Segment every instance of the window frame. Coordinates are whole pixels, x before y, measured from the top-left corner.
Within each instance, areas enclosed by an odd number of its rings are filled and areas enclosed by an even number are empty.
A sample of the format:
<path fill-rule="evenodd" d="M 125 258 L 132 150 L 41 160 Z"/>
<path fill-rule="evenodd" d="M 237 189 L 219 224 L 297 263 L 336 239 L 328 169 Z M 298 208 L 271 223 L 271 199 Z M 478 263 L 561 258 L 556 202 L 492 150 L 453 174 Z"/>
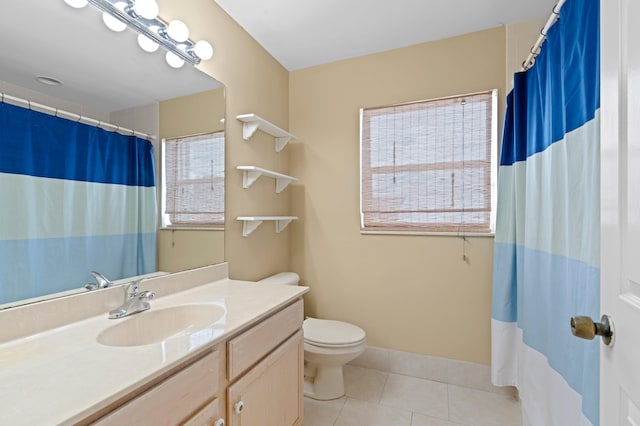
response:
<path fill-rule="evenodd" d="M 495 233 L 495 223 L 497 204 L 497 183 L 498 157 L 497 153 L 498 145 L 498 102 L 497 97 L 498 89 L 491 89 L 482 91 L 436 98 L 426 99 L 383 106 L 360 108 L 360 136 L 359 157 L 360 165 L 359 176 L 360 180 L 359 184 L 360 194 L 359 192 L 360 234 L 401 235 L 423 235 L 446 236 L 464 236 L 493 237 Z M 364 172 L 363 141 L 365 111 L 372 110 L 399 107 L 438 101 L 444 101 L 458 98 L 469 97 L 476 95 L 491 95 L 491 106 L 490 141 L 488 145 L 490 164 L 489 185 L 490 195 L 489 227 L 488 231 L 477 231 L 466 229 L 443 231 L 430 230 L 419 227 L 413 227 L 409 224 L 405 226 L 381 228 L 365 228 L 364 197 L 365 185 L 363 173 Z M 414 163 L 408 168 L 424 166 L 427 170 L 431 168 L 426 163 Z"/>
<path fill-rule="evenodd" d="M 193 230 L 216 231 L 224 231 L 224 223 L 226 220 L 226 161 L 222 160 L 225 165 L 225 169 L 223 181 L 225 204 L 225 210 L 223 213 L 224 218 L 222 224 L 209 225 L 201 224 L 172 224 L 170 218 L 170 213 L 166 213 L 167 203 L 167 190 L 166 163 L 167 151 L 166 144 L 167 140 L 171 140 L 187 138 L 210 135 L 212 136 L 222 134 L 223 140 L 223 147 L 226 142 L 225 130 L 219 130 L 215 131 L 207 132 L 197 134 L 171 137 L 167 138 L 162 138 L 161 142 L 160 161 L 161 174 L 160 197 L 160 230 Z M 226 146 L 224 149 L 226 153 Z"/>

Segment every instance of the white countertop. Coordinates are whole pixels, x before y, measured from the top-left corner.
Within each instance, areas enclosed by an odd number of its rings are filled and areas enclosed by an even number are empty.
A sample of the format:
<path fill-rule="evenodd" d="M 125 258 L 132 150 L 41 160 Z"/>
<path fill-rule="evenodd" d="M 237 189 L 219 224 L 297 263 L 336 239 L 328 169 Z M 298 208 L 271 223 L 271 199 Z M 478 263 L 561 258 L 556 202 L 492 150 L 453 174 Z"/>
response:
<path fill-rule="evenodd" d="M 150 301 L 151 310 L 188 303 L 215 304 L 225 309 L 226 313 L 221 319 L 207 328 L 191 334 L 179 334 L 159 343 L 141 346 L 119 347 L 105 346 L 96 341 L 97 335 L 105 329 L 128 318 L 108 320 L 107 312 L 60 327 L 0 344 L 0 425 L 29 425 L 72 424 L 105 407 L 128 393 L 216 344 L 299 297 L 307 291 L 307 287 L 268 285 L 225 279 L 216 281 Z M 1 324 L 7 328 L 11 324 Z"/>

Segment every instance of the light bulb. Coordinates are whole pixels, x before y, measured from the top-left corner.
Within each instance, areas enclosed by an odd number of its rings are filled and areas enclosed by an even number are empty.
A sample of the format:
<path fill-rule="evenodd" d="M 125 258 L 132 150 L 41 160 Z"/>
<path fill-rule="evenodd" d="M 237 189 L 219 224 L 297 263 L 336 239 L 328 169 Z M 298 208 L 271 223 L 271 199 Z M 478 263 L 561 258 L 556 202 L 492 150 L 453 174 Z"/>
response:
<path fill-rule="evenodd" d="M 188 28 L 185 23 L 179 20 L 174 20 L 169 23 L 166 31 L 169 37 L 178 42 L 183 42 L 187 40 L 189 36 L 189 32 Z"/>
<path fill-rule="evenodd" d="M 103 12 L 103 21 L 108 28 L 113 31 L 118 32 L 124 31 L 127 27 L 126 23 L 106 12 Z"/>
<path fill-rule="evenodd" d="M 110 14 L 106 12 L 103 12 L 103 21 L 107 27 L 113 31 L 118 32 L 124 31 L 127 27 L 127 24 L 123 21 Z M 118 2 L 113 5 L 122 11 L 126 7 L 126 3 L 122 2 Z"/>
<path fill-rule="evenodd" d="M 74 8 L 81 8 L 85 7 L 88 3 L 88 1 L 86 0 L 64 0 L 66 4 Z"/>
<path fill-rule="evenodd" d="M 171 67 L 176 68 L 181 68 L 184 64 L 184 60 L 175 54 L 171 52 L 167 52 L 165 57 L 167 62 Z"/>
<path fill-rule="evenodd" d="M 213 48 L 210 43 L 204 40 L 199 40 L 195 45 L 193 49 L 196 55 L 203 60 L 208 60 L 212 58 L 213 54 Z"/>
<path fill-rule="evenodd" d="M 151 20 L 157 18 L 159 11 L 158 3 L 154 0 L 135 0 L 133 5 L 133 9 L 136 14 L 146 19 Z"/>
<path fill-rule="evenodd" d="M 144 51 L 152 53 L 158 50 L 159 44 L 154 41 L 148 37 L 142 34 L 139 34 L 137 38 L 138 43 L 141 49 L 145 50 Z"/>

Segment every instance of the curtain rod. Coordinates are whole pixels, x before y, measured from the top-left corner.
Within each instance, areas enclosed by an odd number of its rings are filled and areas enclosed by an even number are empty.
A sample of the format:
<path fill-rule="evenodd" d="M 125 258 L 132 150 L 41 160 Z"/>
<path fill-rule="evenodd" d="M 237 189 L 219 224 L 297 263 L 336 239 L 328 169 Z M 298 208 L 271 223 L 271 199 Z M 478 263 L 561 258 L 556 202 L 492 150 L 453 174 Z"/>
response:
<path fill-rule="evenodd" d="M 0 92 L 0 101 L 5 103 L 5 100 L 9 100 L 13 103 L 26 105 L 30 110 L 36 108 L 40 112 L 46 113 L 58 117 L 67 118 L 72 120 L 104 129 L 104 130 L 113 131 L 120 133 L 125 133 L 145 139 L 156 140 L 155 136 L 133 130 L 74 113 L 62 110 L 42 104 L 31 101 Z"/>
<path fill-rule="evenodd" d="M 560 11 L 562 6 L 567 0 L 559 0 L 557 4 L 553 7 L 552 12 L 547 21 L 544 27 L 541 29 L 540 34 L 537 40 L 530 50 L 530 52 L 526 59 L 523 62 L 521 71 L 525 71 L 529 69 L 535 62 L 535 58 L 539 55 L 540 51 L 542 45 L 546 39 L 549 28 L 559 19 Z"/>

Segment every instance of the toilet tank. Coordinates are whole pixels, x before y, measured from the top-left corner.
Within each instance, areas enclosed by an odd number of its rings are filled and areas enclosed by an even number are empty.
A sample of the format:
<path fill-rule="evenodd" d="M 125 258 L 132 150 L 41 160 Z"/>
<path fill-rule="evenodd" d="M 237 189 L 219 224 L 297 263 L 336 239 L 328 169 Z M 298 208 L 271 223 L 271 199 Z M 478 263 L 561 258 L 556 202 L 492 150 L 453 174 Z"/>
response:
<path fill-rule="evenodd" d="M 293 272 L 282 272 L 277 274 L 270 276 L 258 281 L 258 283 L 265 284 L 295 285 L 299 285 L 299 279 L 300 279 L 299 275 Z"/>

